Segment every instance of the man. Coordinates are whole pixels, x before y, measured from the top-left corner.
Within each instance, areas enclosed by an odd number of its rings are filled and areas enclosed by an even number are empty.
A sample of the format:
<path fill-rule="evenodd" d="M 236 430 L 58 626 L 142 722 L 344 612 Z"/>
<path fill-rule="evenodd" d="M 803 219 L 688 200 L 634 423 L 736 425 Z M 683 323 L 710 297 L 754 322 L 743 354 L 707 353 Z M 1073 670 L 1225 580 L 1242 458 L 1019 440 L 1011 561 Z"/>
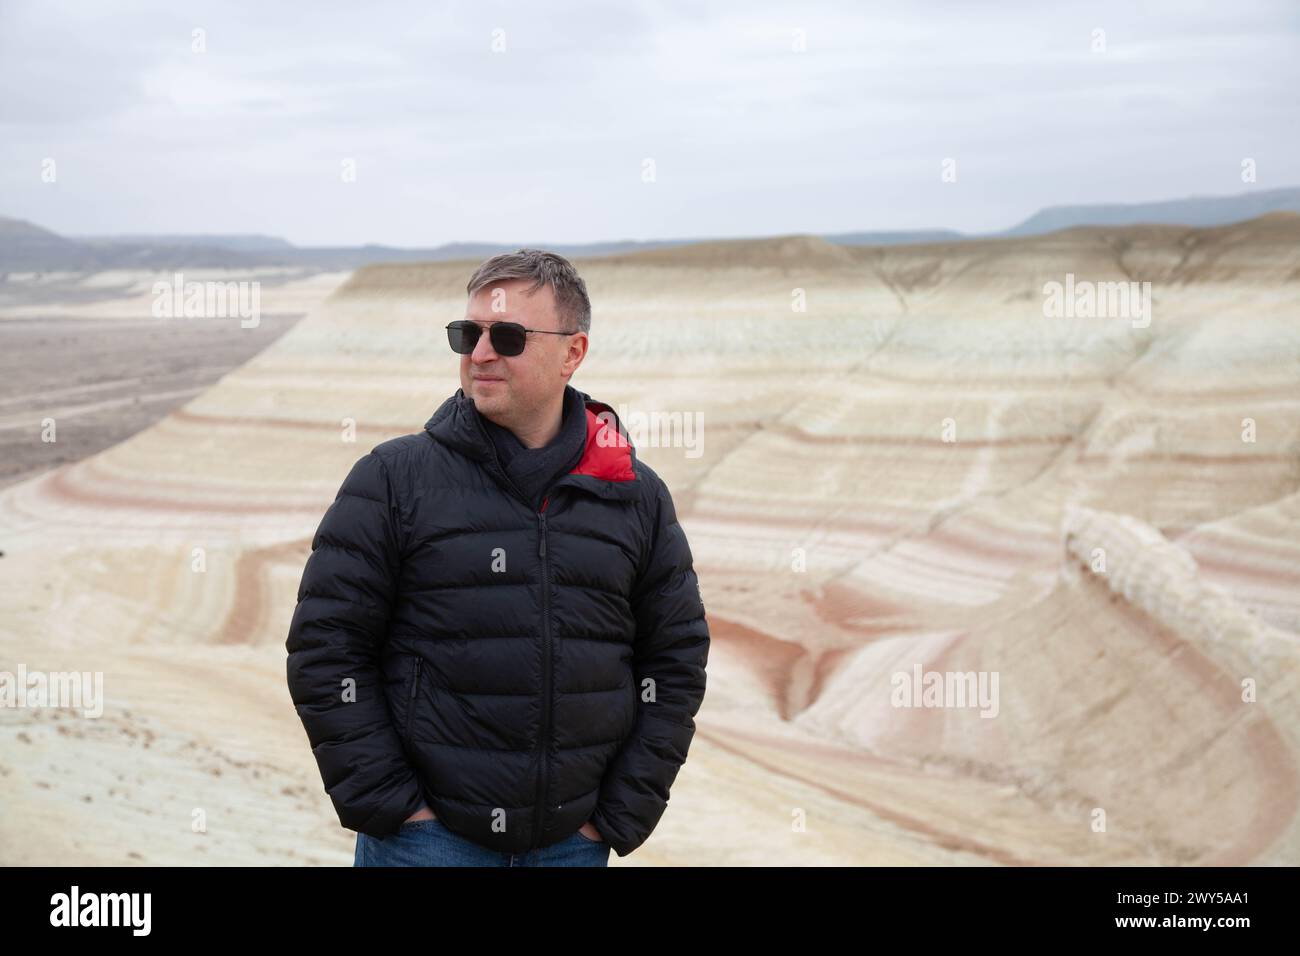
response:
<path fill-rule="evenodd" d="M 354 465 L 313 537 L 287 642 L 289 688 L 340 823 L 357 832 L 356 864 L 605 865 L 610 849 L 625 857 L 643 843 L 658 824 L 694 733 L 694 718 L 704 697 L 709 634 L 690 549 L 664 481 L 640 460 L 612 408 L 567 384 L 587 352 L 591 314 L 585 283 L 566 259 L 552 253 L 524 249 L 490 258 L 470 277 L 466 318 L 448 325 L 449 343 L 460 355 L 460 389 L 440 405 L 422 431 L 381 443 Z"/>

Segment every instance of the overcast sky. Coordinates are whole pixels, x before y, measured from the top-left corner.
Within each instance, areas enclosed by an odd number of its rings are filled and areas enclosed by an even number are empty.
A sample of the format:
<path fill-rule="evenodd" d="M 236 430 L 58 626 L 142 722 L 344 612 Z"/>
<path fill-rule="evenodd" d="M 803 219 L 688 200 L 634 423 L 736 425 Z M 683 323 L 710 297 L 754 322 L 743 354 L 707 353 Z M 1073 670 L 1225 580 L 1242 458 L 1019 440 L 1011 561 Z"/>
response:
<path fill-rule="evenodd" d="M 929 228 L 982 232 L 1008 227 L 1048 204 L 1166 199 L 1300 185 L 1300 2 L 997 2 L 981 13 L 973 3 L 668 3 L 315 2 L 296 4 L 0 0 L 0 215 L 25 219 L 62 233 L 267 233 L 305 245 L 377 243 L 426 247 L 451 241 L 560 242 Z M 1257 162 L 1257 183 L 1241 182 L 1244 158 Z M 955 159 L 956 182 L 941 180 L 946 158 Z M 42 181 L 51 158 L 56 181 Z"/>

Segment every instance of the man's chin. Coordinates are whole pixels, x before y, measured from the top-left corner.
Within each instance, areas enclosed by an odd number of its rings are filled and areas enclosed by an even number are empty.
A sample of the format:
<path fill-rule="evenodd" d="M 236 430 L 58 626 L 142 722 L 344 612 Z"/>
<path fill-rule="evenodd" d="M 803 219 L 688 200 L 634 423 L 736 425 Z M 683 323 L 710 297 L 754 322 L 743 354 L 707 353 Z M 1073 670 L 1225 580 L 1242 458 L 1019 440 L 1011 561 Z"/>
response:
<path fill-rule="evenodd" d="M 496 409 L 503 409 L 508 403 L 504 383 L 485 386 L 479 383 L 472 383 L 468 395 L 475 401 L 475 406 L 481 410 Z"/>

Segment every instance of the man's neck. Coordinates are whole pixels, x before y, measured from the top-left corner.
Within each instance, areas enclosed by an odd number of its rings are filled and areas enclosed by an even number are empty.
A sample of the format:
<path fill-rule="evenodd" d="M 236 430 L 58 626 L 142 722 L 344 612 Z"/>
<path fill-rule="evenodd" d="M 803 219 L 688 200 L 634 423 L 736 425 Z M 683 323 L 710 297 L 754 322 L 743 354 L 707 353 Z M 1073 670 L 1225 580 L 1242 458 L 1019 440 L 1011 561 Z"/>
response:
<path fill-rule="evenodd" d="M 534 449 L 544 447 L 552 441 L 560 431 L 563 420 L 565 394 L 563 390 L 556 399 L 539 415 L 532 420 L 518 425 L 511 425 L 500 422 L 496 423 L 512 432 L 527 449 Z"/>

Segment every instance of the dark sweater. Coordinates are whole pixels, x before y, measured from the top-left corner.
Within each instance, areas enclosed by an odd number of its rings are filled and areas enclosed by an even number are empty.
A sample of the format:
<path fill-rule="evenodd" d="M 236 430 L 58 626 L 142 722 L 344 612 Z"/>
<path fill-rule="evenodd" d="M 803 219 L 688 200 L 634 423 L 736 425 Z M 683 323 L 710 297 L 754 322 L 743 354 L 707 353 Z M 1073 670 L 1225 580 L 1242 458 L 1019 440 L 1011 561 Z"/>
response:
<path fill-rule="evenodd" d="M 565 388 L 562 424 L 555 437 L 545 446 L 533 450 L 527 447 L 509 430 L 480 415 L 482 422 L 495 448 L 502 467 L 512 482 L 538 510 L 547 491 L 553 483 L 576 467 L 585 449 L 587 437 L 587 425 L 585 404 L 578 391 L 569 384 Z"/>

